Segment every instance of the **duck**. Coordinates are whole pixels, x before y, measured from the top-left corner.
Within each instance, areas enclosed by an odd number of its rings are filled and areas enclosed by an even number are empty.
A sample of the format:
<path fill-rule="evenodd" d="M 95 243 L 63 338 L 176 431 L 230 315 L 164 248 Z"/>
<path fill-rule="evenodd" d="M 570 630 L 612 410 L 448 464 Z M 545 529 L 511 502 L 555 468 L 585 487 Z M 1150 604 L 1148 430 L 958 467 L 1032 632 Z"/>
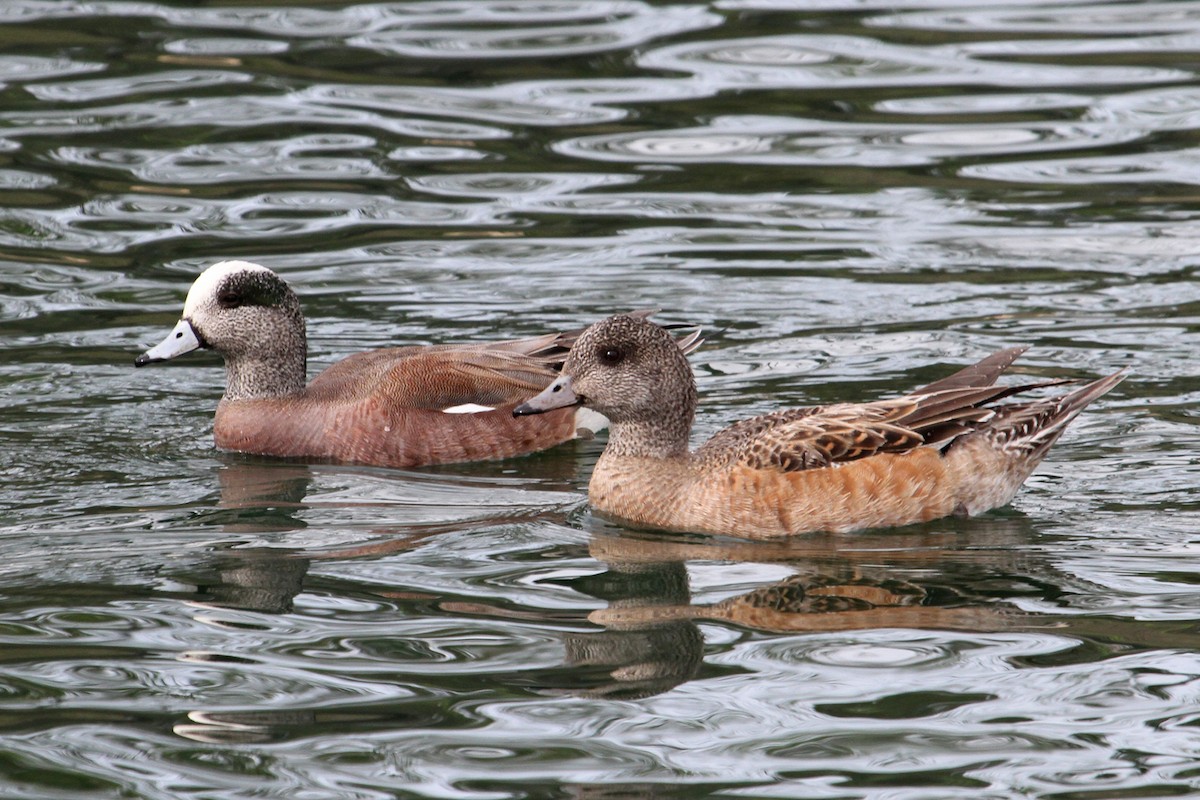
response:
<path fill-rule="evenodd" d="M 588 485 L 588 503 L 604 516 L 638 528 L 770 540 L 821 531 L 835 533 L 904 526 L 950 516 L 973 516 L 1008 504 L 1065 429 L 1087 405 L 1111 390 L 1126 377 L 1123 370 L 1054 397 L 1001 403 L 1003 399 L 1068 380 L 998 387 L 996 381 L 1026 348 L 1011 347 L 922 388 L 890 399 L 780 410 L 733 423 L 692 451 L 688 444 L 697 406 L 696 380 L 685 355 L 655 325 L 629 315 L 615 315 L 590 326 L 577 338 L 558 376 L 543 391 L 513 409 L 521 417 L 576 407 L 590 408 L 610 420 L 607 444 L 595 465 Z"/>
<path fill-rule="evenodd" d="M 552 383 L 579 330 L 491 343 L 394 347 L 356 353 L 332 365 L 308 382 L 306 327 L 298 296 L 282 277 L 269 268 L 248 261 L 230 260 L 212 264 L 197 277 L 187 293 L 181 318 L 164 340 L 135 358 L 137 368 L 160 363 L 200 349 L 213 350 L 225 360 L 225 390 L 216 407 L 213 429 L 214 444 L 221 450 L 266 456 L 399 468 L 508 458 L 537 451 L 602 430 L 608 421 L 586 408 L 550 412 L 544 420 L 515 418 L 511 412 L 517 403 Z M 698 332 L 681 338 L 679 346 L 690 349 L 699 345 Z M 654 312 L 642 311 L 633 316 L 645 317 Z"/>

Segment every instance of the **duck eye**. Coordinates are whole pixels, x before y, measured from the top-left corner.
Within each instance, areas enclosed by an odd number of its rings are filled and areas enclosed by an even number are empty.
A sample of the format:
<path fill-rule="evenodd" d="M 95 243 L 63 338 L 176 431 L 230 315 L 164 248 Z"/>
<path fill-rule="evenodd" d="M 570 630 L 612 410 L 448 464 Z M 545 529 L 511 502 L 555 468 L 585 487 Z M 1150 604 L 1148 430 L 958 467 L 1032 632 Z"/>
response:
<path fill-rule="evenodd" d="M 614 347 L 607 347 L 599 350 L 599 359 L 603 364 L 612 366 L 621 362 L 624 358 L 625 354 L 621 349 Z"/>
<path fill-rule="evenodd" d="M 217 297 L 218 304 L 223 308 L 229 309 L 236 308 L 242 305 L 242 296 L 237 291 L 227 290 L 219 293 Z"/>

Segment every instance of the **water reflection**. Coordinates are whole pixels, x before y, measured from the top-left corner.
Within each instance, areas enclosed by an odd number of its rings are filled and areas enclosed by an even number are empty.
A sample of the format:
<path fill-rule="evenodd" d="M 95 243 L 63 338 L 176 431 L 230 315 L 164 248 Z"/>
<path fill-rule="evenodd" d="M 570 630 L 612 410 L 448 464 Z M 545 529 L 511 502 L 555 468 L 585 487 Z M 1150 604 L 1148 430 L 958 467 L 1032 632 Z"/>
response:
<path fill-rule="evenodd" d="M 941 570 L 949 557 L 986 546 L 1000 562 L 1025 532 L 1021 523 L 1004 520 L 957 541 L 943 534 L 862 535 L 858 537 L 805 537 L 803 541 L 764 547 L 603 533 L 592 536 L 589 551 L 608 571 L 580 582 L 579 589 L 608 601 L 607 607 L 590 612 L 588 620 L 605 628 L 605 634 L 580 634 L 568 640 L 568 654 L 577 664 L 605 665 L 611 683 L 585 691 L 614 697 L 641 696 L 663 692 L 698 675 L 704 647 L 698 622 L 720 622 L 759 632 L 804 633 L 900 628 L 984 631 L 1012 630 L 1032 622 L 1007 603 L 1008 597 L 973 592 L 958 570 Z M 696 602 L 689 591 L 688 564 L 779 566 L 792 574 L 713 602 Z M 1005 575 L 1016 586 L 1026 577 Z M 972 565 L 988 574 L 990 563 Z"/>
<path fill-rule="evenodd" d="M 970 45 L 903 45 L 872 38 L 824 34 L 820 35 L 769 36 L 682 44 L 653 49 L 639 59 L 640 66 L 701 75 L 707 85 L 726 89 L 775 88 L 779 87 L 808 88 L 835 84 L 846 89 L 874 86 L 949 86 L 978 83 L 981 79 L 998 86 L 1090 86 L 1096 83 L 1127 84 L 1188 80 L 1190 74 L 1182 70 L 1119 66 L 1062 66 L 1043 63 L 1022 63 L 1016 60 L 977 60 Z M 981 48 L 990 55 L 986 48 L 997 43 L 987 42 Z"/>
<path fill-rule="evenodd" d="M 518 605 L 495 606 L 472 599 L 433 594 L 418 587 L 388 586 L 386 596 L 430 602 L 444 615 L 503 619 L 570 629 L 563 633 L 564 667 L 513 675 L 520 684 L 596 697 L 646 697 L 701 676 L 705 644 L 699 624 L 713 622 L 759 632 L 802 633 L 909 628 L 983 633 L 1043 631 L 1074 638 L 1094 659 L 1096 648 L 1161 647 L 1200 646 L 1200 633 L 1175 625 L 1148 625 L 1120 618 L 1080 615 L 1069 598 L 1098 591 L 1088 580 L 1064 571 L 1032 545 L 1036 531 L 1026 517 L 1008 512 L 1000 516 L 961 521 L 951 528 L 934 524 L 878 534 L 818 535 L 769 544 L 714 540 L 704 537 L 656 536 L 619 532 L 597 519 L 587 542 L 587 555 L 603 568 L 567 581 L 573 591 L 605 602 L 606 606 L 573 613 L 536 605 L 537 593 L 525 594 Z M 311 564 L 330 561 L 395 558 L 454 529 L 428 519 L 440 511 L 437 503 L 421 505 L 427 522 L 372 529 L 373 538 L 362 544 L 305 551 L 286 549 L 229 551 L 210 564 L 190 603 L 274 614 L 289 612 Z M 222 508 L 259 509 L 260 515 L 239 520 L 229 529 L 239 532 L 278 530 L 288 526 L 270 512 L 308 507 L 311 476 L 309 467 L 232 464 L 221 470 Z M 694 569 L 708 572 L 701 595 L 727 595 L 719 599 L 697 598 L 691 584 Z M 745 581 L 761 567 L 783 578 Z M 735 577 L 731 586 L 722 588 L 714 577 L 728 571 Z M 479 524 L 492 528 L 507 518 L 484 515 Z M 361 500 L 342 503 L 347 512 Z"/>
<path fill-rule="evenodd" d="M 196 587 L 194 597 L 189 601 L 200 605 L 276 614 L 288 613 L 293 610 L 293 600 L 303 589 L 303 582 L 311 561 L 291 552 L 275 549 L 244 549 L 218 556 L 207 566 L 203 574 L 192 573 Z"/>
<path fill-rule="evenodd" d="M 236 454 L 220 454 L 224 465 L 216 472 L 220 496 L 207 521 L 226 533 L 242 534 L 291 549 L 304 546 L 326 558 L 347 558 L 385 554 L 445 531 L 528 521 L 546 515 L 556 516 L 580 503 L 580 496 L 528 489 L 523 478 L 497 477 L 490 463 L 478 470 L 481 477 L 472 477 L 470 466 L 409 472 L 376 468 L 318 466 Z M 570 464 L 568 452 L 544 461 L 542 473 L 547 481 L 565 482 Z M 324 530 L 314 528 L 310 518 L 324 525 L 336 517 L 337 525 Z M 295 534 L 307 530 L 308 542 Z M 289 537 L 273 535 L 291 532 Z"/>
<path fill-rule="evenodd" d="M 996 33 L 1051 35 L 1074 35 L 1089 34 L 1099 38 L 1105 35 L 1129 36 L 1138 34 L 1175 33 L 1200 29 L 1200 10 L 1192 3 L 1093 4 L 1080 2 L 1056 6 L 1051 13 L 1045 13 L 1035 4 L 1017 3 L 1010 7 L 990 9 L 941 9 L 914 11 L 876 16 L 871 21 L 872 25 L 914 27 L 930 30 L 985 30 Z"/>
<path fill-rule="evenodd" d="M 347 39 L 348 44 L 412 58 L 498 59 L 505 58 L 568 57 L 636 47 L 654 39 L 714 27 L 723 19 L 695 4 L 656 6 L 629 0 L 591 0 L 587 2 L 522 4 L 495 2 L 440 4 L 426 15 L 396 14 L 368 32 Z"/>
<path fill-rule="evenodd" d="M 562 141 L 555 145 L 557 151 L 576 158 L 626 162 L 771 164 L 795 166 L 833 164 L 859 167 L 912 166 L 938 163 L 953 158 L 974 158 L 996 154 L 1041 153 L 1115 145 L 1141 137 L 1139 132 L 1128 128 L 1082 122 L 1072 125 L 1056 123 L 1028 123 L 1021 125 L 942 125 L 935 127 L 895 124 L 877 125 L 763 116 L 743 117 L 719 117 L 705 127 L 592 136 Z"/>
<path fill-rule="evenodd" d="M 129 172 L 136 180 L 165 185 L 196 185 L 271 180 L 330 180 L 392 177 L 379 169 L 370 159 L 354 156 L 375 144 L 374 140 L 363 136 L 320 135 L 280 140 L 197 145 L 180 149 L 158 150 L 63 147 L 51 152 L 50 157 L 66 165 L 91 169 L 118 169 Z"/>
<path fill-rule="evenodd" d="M 425 586 L 331 584 L 327 578 L 315 578 L 321 592 L 351 592 L 336 602 L 354 604 L 373 596 L 388 604 L 359 622 L 323 622 L 324 636 L 337 635 L 341 663 L 323 678 L 316 663 L 306 667 L 304 682 L 321 684 L 337 675 L 378 674 L 375 684 L 393 671 L 404 695 L 409 674 L 396 668 L 396 652 L 408 651 L 419 661 L 439 651 L 443 635 L 432 630 L 430 639 L 389 641 L 382 629 L 402 606 L 417 605 L 449 626 L 471 626 L 470 620 L 496 620 L 528 631 L 532 641 L 560 640 L 559 662 L 513 663 L 490 677 L 514 691 L 609 700 L 647 698 L 724 674 L 725 668 L 707 661 L 706 629 L 715 623 L 739 638 L 776 634 L 815 636 L 803 659 L 835 668 L 929 666 L 953 655 L 925 642 L 928 631 L 1045 636 L 1064 642 L 1045 655 L 1021 657 L 1047 666 L 1092 661 L 1145 649 L 1200 647 L 1200 632 L 1191 624 L 1148 624 L 1131 619 L 1066 611 L 1073 594 L 1097 591 L 1084 577 L 1064 572 L 1032 545 L 1037 535 L 1026 517 L 1009 515 L 971 520 L 958 530 L 930 525 L 889 533 L 814 536 L 787 543 L 759 544 L 674 536 L 647 536 L 618 531 L 597 520 L 585 546 L 592 570 L 555 582 L 604 606 L 573 610 L 539 603 L 540 591 L 533 585 L 516 600 L 495 604 L 451 591 L 429 592 Z M 232 610 L 274 615 L 290 613 L 311 569 L 332 562 L 396 559 L 445 535 L 422 527 L 401 538 L 392 533 L 367 545 L 319 552 L 282 549 L 228 551 L 188 575 L 195 592 L 181 595 L 202 624 L 232 631 L 263 628 L 262 621 L 221 614 Z M 449 723 L 436 703 L 406 700 L 400 722 L 391 700 L 361 704 L 377 691 L 348 702 L 279 709 L 222 707 L 193 709 L 174 729 L 178 735 L 204 742 L 281 742 L 327 724 L 365 732 L 382 723 L 429 727 Z M 891 694 L 853 704 L 833 703 L 821 712 L 834 716 L 929 716 L 974 700 L 955 690 Z M 224 481 L 226 505 L 279 507 L 296 501 L 304 481 L 286 471 L 280 481 Z M 238 659 L 221 647 L 179 654 L 188 662 L 241 670 Z M 278 655 L 298 647 L 319 653 L 320 638 L 298 627 L 270 647 Z M 828 636 L 853 631 L 892 631 L 885 644 L 837 643 Z M 226 478 L 251 473 L 232 468 Z"/>
<path fill-rule="evenodd" d="M 704 3 L 447 0 L 307 4 L 230 0 L 218 4 L 12 0 L 0 9 L 0 451 L 0 761 L 4 796 L 340 796 L 697 796 L 886 797 L 1187 795 L 1194 792 L 1200 676 L 1197 664 L 1198 318 L 1195 132 L 1200 126 L 1197 3 L 720 0 Z M 814 537 L 777 547 L 623 532 L 589 516 L 582 491 L 599 447 L 584 444 L 519 462 L 399 473 L 224 456 L 210 444 L 218 366 L 178 369 L 171 387 L 131 378 L 126 361 L 177 317 L 181 282 L 215 260 L 234 257 L 266 262 L 308 288 L 314 362 L 391 344 L 527 335 L 644 304 L 714 333 L 695 361 L 702 387 L 701 434 L 772 406 L 879 396 L 1006 345 L 1031 344 L 1028 374 L 1048 378 L 1134 368 L 1121 396 L 1083 419 L 1013 508 L 959 525 L 848 537 Z"/>

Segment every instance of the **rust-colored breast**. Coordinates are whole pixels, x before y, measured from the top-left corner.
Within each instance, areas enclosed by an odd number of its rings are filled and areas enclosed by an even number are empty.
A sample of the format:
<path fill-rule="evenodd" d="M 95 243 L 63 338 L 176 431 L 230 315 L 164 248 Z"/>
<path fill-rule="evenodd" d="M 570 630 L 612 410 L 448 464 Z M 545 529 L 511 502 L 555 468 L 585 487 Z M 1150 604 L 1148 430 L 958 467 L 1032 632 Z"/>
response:
<path fill-rule="evenodd" d="M 425 409 L 390 409 L 373 397 L 351 404 L 306 403 L 302 397 L 276 400 L 221 401 L 213 428 L 216 445 L 223 449 L 249 453 L 401 468 L 435 464 L 498 459 L 539 451 L 574 437 L 574 409 L 565 409 L 534 417 L 512 417 L 511 406 L 473 414 L 451 414 Z"/>
<path fill-rule="evenodd" d="M 568 408 L 537 416 L 513 418 L 512 408 L 549 384 L 555 373 L 533 358 L 483 347 L 455 348 L 397 348 L 357 353 L 327 368 L 301 394 L 280 398 L 221 401 L 215 414 L 214 437 L 218 447 L 231 451 L 401 468 L 435 464 L 499 459 L 541 450 L 575 437 L 575 409 Z M 491 412 L 449 414 L 441 409 L 468 403 L 496 408 Z"/>
<path fill-rule="evenodd" d="M 602 457 L 592 478 L 589 500 L 598 510 L 637 525 L 661 529 L 724 534 L 753 538 L 772 538 L 818 531 L 842 531 L 909 524 L 948 515 L 956 510 L 960 482 L 934 448 L 922 448 L 903 454 L 883 454 L 830 467 L 794 472 L 756 469 L 739 463 L 714 470 L 697 461 Z"/>

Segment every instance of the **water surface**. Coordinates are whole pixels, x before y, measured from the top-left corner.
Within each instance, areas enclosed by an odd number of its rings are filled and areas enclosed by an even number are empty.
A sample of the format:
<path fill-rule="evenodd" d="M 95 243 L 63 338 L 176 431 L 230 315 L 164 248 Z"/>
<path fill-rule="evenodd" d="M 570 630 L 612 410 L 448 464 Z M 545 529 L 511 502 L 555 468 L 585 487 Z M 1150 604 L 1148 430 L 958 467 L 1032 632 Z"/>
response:
<path fill-rule="evenodd" d="M 1184 796 L 1200 788 L 1200 606 L 1197 400 L 1200 351 L 1198 3 L 710 2 L 155 3 L 12 0 L 0 10 L 0 796 L 19 798 L 550 797 L 1072 798 Z M 633 308 L 662 307 L 662 320 L 702 324 L 708 343 L 692 358 L 703 394 L 696 435 L 775 407 L 877 397 L 927 382 L 1003 346 L 1029 344 L 1019 377 L 1088 377 L 1127 367 L 1133 376 L 1079 419 L 1010 507 L 973 519 L 775 544 L 625 530 L 589 513 L 584 489 L 603 439 L 508 461 L 404 471 L 293 463 L 216 452 L 210 420 L 223 383 L 219 362 L 206 354 L 134 373 L 131 359 L 170 330 L 194 274 L 223 257 L 256 260 L 281 272 L 299 291 L 308 320 L 312 371 L 371 346 L 527 336 Z"/>

